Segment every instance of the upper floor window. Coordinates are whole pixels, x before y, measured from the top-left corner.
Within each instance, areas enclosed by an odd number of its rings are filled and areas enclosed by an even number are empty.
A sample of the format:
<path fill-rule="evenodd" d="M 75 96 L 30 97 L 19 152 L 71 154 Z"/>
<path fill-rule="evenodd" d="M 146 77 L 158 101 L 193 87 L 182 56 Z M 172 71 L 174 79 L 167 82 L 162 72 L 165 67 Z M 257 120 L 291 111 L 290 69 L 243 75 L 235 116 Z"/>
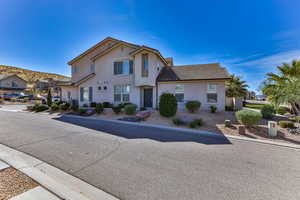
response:
<path fill-rule="evenodd" d="M 217 88 L 216 84 L 208 83 L 207 88 L 208 93 L 209 92 L 214 92 L 212 93 L 216 92 Z"/>
<path fill-rule="evenodd" d="M 148 77 L 148 72 L 149 74 L 148 70 L 149 72 L 148 54 L 142 54 L 142 77 Z"/>
<path fill-rule="evenodd" d="M 78 66 L 72 66 L 72 73 L 77 73 L 78 71 Z"/>
<path fill-rule="evenodd" d="M 183 102 L 184 100 L 184 85 L 176 85 L 175 90 L 175 96 L 177 100 L 177 102 Z"/>
<path fill-rule="evenodd" d="M 217 85 L 216 84 L 208 83 L 207 88 L 207 103 L 217 103 L 218 101 L 217 89 Z"/>
<path fill-rule="evenodd" d="M 95 73 L 95 63 L 93 63 L 95 62 L 91 63 L 90 67 L 90 71 L 91 73 Z"/>
<path fill-rule="evenodd" d="M 114 62 L 114 73 L 115 75 L 122 74 L 132 74 L 133 72 L 133 61 L 131 60 L 125 60 L 121 61 L 118 61 Z"/>
<path fill-rule="evenodd" d="M 18 84 L 14 81 L 12 81 L 12 87 L 18 87 Z"/>

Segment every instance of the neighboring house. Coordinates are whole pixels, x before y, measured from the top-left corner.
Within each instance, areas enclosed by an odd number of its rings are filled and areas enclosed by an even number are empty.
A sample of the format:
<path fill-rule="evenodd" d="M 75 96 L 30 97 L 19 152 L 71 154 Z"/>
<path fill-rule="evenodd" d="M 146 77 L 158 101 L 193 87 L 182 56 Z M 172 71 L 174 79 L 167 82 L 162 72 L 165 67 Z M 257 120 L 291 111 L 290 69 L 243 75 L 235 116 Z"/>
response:
<path fill-rule="evenodd" d="M 27 87 L 27 82 L 18 76 L 19 75 L 13 74 L 9 74 L 11 75 L 0 75 L 0 95 L 14 93 L 19 93 L 24 91 Z"/>
<path fill-rule="evenodd" d="M 221 67 L 218 63 L 176 66 L 173 66 L 173 58 L 164 58 L 158 50 L 146 46 L 142 46 L 126 42 L 108 37 L 67 63 L 72 67 L 72 77 L 69 83 L 60 84 L 62 91 L 62 100 L 67 101 L 73 100 L 78 101 L 79 105 L 88 104 L 91 102 L 110 102 L 116 104 L 123 102 L 130 102 L 142 107 L 154 108 L 158 107 L 160 94 L 167 92 L 175 95 L 179 103 L 179 108 L 183 108 L 185 103 L 190 100 L 197 100 L 201 102 L 201 108 L 208 109 L 210 105 L 216 105 L 220 111 L 225 109 L 225 80 L 229 79 L 229 75 L 225 68 Z"/>
<path fill-rule="evenodd" d="M 61 79 L 55 78 L 45 78 L 47 79 L 37 80 L 35 83 L 35 89 L 46 92 L 50 89 L 51 89 L 53 97 L 54 96 L 59 96 L 61 92 L 61 88 L 56 86 L 59 85 L 70 82 L 70 79 L 68 78 Z"/>

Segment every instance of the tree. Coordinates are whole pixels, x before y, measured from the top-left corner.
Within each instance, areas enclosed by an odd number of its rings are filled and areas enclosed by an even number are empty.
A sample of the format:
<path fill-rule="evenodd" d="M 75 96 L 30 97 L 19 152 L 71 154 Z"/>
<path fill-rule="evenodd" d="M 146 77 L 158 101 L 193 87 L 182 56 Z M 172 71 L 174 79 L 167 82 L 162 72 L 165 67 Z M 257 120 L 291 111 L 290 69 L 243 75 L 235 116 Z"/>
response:
<path fill-rule="evenodd" d="M 246 96 L 247 92 L 247 88 L 248 86 L 245 81 L 241 80 L 241 78 L 232 74 L 234 75 L 230 75 L 230 80 L 229 80 L 225 83 L 227 84 L 226 91 L 226 96 L 232 98 L 233 98 L 233 106 L 235 110 L 236 104 L 236 98 L 241 98 Z"/>
<path fill-rule="evenodd" d="M 47 98 L 47 104 L 50 108 L 52 104 L 52 98 L 51 91 L 49 88 Z"/>
<path fill-rule="evenodd" d="M 299 113 L 300 91 L 300 60 L 293 60 L 291 64 L 285 63 L 277 67 L 279 74 L 271 73 L 267 73 L 267 79 L 263 82 L 262 91 L 264 95 L 268 96 L 268 99 L 273 103 L 277 105 L 284 104 L 288 104 L 291 106 L 292 110 L 295 114 Z"/>

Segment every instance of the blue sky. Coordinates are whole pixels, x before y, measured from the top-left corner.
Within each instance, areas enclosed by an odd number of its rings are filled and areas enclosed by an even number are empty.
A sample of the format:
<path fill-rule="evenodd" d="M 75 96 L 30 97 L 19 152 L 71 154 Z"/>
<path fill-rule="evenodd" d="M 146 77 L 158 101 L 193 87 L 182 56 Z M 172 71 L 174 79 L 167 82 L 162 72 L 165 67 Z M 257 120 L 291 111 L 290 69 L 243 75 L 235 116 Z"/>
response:
<path fill-rule="evenodd" d="M 70 75 L 70 69 L 66 63 L 86 49 L 108 36 L 135 43 L 147 45 L 160 50 L 164 57 L 174 57 L 175 64 L 193 64 L 215 62 L 219 62 L 231 72 L 243 77 L 253 90 L 257 89 L 267 72 L 276 71 L 276 66 L 284 62 L 288 62 L 296 58 L 300 59 L 300 0 L 230 0 L 166 1 L 151 1 L 137 0 L 111 1 L 49 0 L 0 0 L 0 64 L 11 65 L 41 71 Z"/>

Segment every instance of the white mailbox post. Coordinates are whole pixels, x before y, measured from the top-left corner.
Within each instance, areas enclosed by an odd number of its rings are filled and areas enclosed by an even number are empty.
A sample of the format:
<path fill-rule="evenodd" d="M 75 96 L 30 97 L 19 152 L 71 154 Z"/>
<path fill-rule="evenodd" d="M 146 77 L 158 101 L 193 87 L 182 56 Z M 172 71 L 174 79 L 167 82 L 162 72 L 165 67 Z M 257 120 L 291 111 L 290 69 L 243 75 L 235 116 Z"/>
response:
<path fill-rule="evenodd" d="M 268 135 L 273 137 L 277 136 L 277 123 L 274 121 L 268 121 Z"/>

